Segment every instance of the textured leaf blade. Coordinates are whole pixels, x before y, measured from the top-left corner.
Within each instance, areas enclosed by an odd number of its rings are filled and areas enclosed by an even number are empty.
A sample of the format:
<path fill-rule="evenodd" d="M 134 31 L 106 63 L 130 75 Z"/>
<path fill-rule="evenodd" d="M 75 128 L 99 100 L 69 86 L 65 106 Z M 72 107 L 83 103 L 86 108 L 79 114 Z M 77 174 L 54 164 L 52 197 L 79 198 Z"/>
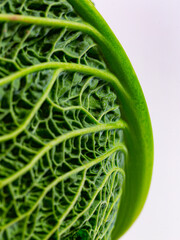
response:
<path fill-rule="evenodd" d="M 124 129 L 128 127 L 121 117 L 120 100 L 117 96 L 117 89 L 125 94 L 117 78 L 108 69 L 100 51 L 96 39 L 103 42 L 103 37 L 91 26 L 84 22 L 80 16 L 76 14 L 71 5 L 66 1 L 30 1 L 20 2 L 16 0 L 1 2 L 0 9 L 0 99 L 0 210 L 2 218 L 0 225 L 0 239 L 70 239 L 84 236 L 88 239 L 109 239 L 117 217 L 117 210 L 120 203 L 125 177 L 125 169 L 127 154 L 127 149 L 124 143 Z"/>

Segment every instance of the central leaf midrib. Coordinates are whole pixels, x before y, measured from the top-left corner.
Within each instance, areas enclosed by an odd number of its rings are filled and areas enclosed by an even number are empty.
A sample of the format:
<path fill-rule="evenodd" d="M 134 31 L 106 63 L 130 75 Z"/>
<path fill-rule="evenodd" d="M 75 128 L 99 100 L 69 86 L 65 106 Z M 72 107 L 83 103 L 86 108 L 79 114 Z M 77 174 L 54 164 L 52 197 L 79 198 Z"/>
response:
<path fill-rule="evenodd" d="M 37 64 L 20 70 L 6 77 L 0 79 L 0 86 L 11 82 L 28 74 L 36 72 L 47 69 L 56 69 L 58 68 L 63 70 L 61 71 L 75 71 L 86 74 L 92 75 L 103 79 L 111 83 L 114 82 L 112 83 L 120 84 L 120 83 L 116 77 L 116 76 L 107 70 L 101 70 L 97 68 L 75 63 L 54 62 L 53 62 L 44 62 L 46 63 Z M 120 90 L 122 88 L 121 84 L 120 86 Z"/>

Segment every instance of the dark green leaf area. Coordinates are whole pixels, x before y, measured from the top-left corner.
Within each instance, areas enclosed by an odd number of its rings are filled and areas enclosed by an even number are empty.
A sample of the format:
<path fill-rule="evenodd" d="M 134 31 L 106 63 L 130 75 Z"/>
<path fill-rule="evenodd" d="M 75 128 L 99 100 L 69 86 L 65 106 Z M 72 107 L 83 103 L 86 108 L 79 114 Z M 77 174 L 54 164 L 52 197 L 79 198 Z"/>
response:
<path fill-rule="evenodd" d="M 64 73 L 61 78 L 61 80 L 56 82 L 50 94 L 50 99 L 56 104 L 66 109 L 69 107 L 76 109 L 78 108 L 82 110 L 80 113 L 81 115 L 84 108 L 89 111 L 89 118 L 91 118 L 90 114 L 94 117 L 101 122 L 112 122 L 117 121 L 120 117 L 120 112 L 118 100 L 116 95 L 108 83 L 93 77 L 88 77 L 78 73 Z"/>
<path fill-rule="evenodd" d="M 0 102 L 0 136 L 11 132 L 17 128 L 21 124 L 25 121 L 32 111 L 34 107 L 43 97 L 44 92 L 47 88 L 52 75 L 53 71 L 49 70 L 45 70 L 40 72 L 34 73 L 21 78 L 22 79 L 17 79 L 11 83 L 7 85 L 0 86 L 1 91 Z"/>
<path fill-rule="evenodd" d="M 14 23 L 1 23 L 0 26 L 1 31 L 0 46 L 0 75 L 5 76 L 22 68 L 33 65 L 51 61 L 60 62 L 67 62 L 78 63 L 102 69 L 104 69 L 105 65 L 98 53 L 97 46 L 89 36 L 81 32 L 68 30 L 64 29 L 55 29 L 47 27 L 38 26 L 30 25 L 26 25 Z"/>
<path fill-rule="evenodd" d="M 10 13 L 26 15 L 39 17 L 43 17 L 65 19 L 76 21 L 81 21 L 81 19 L 74 11 L 72 7 L 67 1 L 61 0 L 33 0 L 29 1 L 11 0 L 2 0 L 4 1 L 0 1 L 0 12 L 5 13 Z"/>
<path fill-rule="evenodd" d="M 89 235 L 87 231 L 85 230 L 79 230 L 73 237 L 74 240 L 78 240 L 76 239 L 83 240 L 88 240 L 89 239 Z"/>

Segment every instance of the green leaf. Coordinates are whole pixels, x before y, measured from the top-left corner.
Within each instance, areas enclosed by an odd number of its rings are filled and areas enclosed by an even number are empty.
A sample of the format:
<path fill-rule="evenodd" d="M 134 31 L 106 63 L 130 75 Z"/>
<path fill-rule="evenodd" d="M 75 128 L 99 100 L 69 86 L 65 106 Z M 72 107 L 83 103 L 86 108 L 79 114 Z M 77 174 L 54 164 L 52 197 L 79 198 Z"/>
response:
<path fill-rule="evenodd" d="M 0 226 L 0 240 L 27 239 L 91 239 L 118 239 L 129 227 L 139 214 L 145 201 L 151 180 L 153 156 L 153 140 L 150 120 L 145 100 L 139 83 L 132 67 L 124 51 L 106 23 L 89 0 L 61 0 L 57 1 L 49 0 L 35 0 L 31 1 L 8 0 L 0 2 L 0 213 L 1 217 Z"/>

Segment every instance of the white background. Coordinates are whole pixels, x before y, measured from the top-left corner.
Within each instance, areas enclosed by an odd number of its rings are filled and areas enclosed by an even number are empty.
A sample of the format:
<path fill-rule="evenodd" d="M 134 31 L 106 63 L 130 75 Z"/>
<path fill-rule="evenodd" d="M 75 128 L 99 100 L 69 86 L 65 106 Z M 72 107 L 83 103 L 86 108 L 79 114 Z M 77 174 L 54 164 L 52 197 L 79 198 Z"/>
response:
<path fill-rule="evenodd" d="M 137 74 L 145 95 L 148 105 L 152 121 L 154 136 L 155 149 L 154 168 L 152 183 L 148 198 L 144 208 L 140 216 L 136 222 L 126 234 L 120 239 L 125 240 L 180 240 L 180 0 L 93 0 L 96 7 L 106 20 L 118 38 L 125 50 Z"/>

